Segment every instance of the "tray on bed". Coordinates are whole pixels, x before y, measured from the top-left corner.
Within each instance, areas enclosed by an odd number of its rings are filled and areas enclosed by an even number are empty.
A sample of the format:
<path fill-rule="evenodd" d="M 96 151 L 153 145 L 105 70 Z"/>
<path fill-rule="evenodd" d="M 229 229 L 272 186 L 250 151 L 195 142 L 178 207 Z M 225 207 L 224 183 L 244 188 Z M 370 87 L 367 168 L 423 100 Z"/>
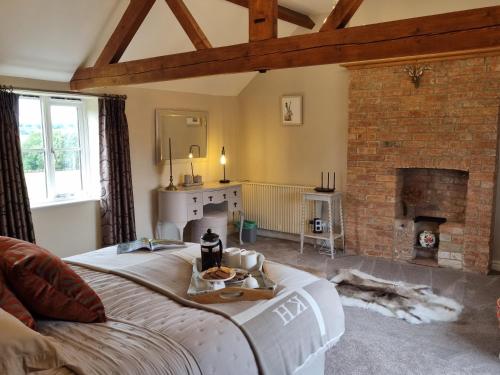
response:
<path fill-rule="evenodd" d="M 249 272 L 259 283 L 259 287 L 254 289 L 246 288 L 242 287 L 243 281 L 236 282 L 234 281 L 225 282 L 225 288 L 214 290 L 213 284 L 200 278 L 201 262 L 201 258 L 196 258 L 193 262 L 193 272 L 187 294 L 190 299 L 197 302 L 205 304 L 218 303 L 223 303 L 239 301 L 250 301 L 262 299 L 270 299 L 274 297 L 277 285 L 263 272 L 262 261 L 257 269 Z"/>

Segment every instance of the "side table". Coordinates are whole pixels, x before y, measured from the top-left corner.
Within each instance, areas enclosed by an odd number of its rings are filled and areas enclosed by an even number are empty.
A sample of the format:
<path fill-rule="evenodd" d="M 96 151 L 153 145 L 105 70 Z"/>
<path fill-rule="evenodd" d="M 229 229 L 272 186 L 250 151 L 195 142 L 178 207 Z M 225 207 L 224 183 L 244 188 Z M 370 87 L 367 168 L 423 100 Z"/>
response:
<path fill-rule="evenodd" d="M 328 193 L 323 193 L 312 190 L 303 193 L 302 206 L 302 220 L 300 240 L 300 253 L 303 253 L 304 238 L 310 238 L 314 239 L 314 244 L 315 248 L 318 240 L 329 241 L 330 248 L 326 253 L 333 259 L 336 252 L 335 243 L 336 239 L 341 239 L 342 243 L 342 249 L 345 250 L 345 241 L 342 202 L 342 193 L 338 192 Z M 328 212 L 328 224 L 326 233 L 315 233 L 310 230 L 306 221 L 307 202 L 312 200 L 315 204 L 315 217 L 322 217 L 322 213 L 323 203 L 326 203 Z M 338 216 L 340 221 L 340 232 L 335 233 L 334 217 Z"/>

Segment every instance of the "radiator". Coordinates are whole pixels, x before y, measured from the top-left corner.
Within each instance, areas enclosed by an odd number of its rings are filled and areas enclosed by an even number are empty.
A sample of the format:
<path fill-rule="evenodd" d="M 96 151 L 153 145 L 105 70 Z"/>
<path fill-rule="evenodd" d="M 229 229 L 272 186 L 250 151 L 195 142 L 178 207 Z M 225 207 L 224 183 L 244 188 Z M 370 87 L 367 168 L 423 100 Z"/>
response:
<path fill-rule="evenodd" d="M 272 231 L 295 234 L 300 234 L 301 230 L 302 208 L 302 192 L 312 189 L 310 187 L 248 182 L 244 182 L 242 195 L 243 201 L 243 208 L 246 219 L 256 221 L 259 228 Z"/>

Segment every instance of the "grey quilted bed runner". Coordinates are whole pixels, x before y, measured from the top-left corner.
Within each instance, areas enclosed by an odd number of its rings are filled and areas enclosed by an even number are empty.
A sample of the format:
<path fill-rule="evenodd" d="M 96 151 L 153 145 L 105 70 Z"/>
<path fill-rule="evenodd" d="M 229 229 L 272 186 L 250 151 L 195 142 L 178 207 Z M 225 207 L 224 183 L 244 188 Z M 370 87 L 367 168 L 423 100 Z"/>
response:
<path fill-rule="evenodd" d="M 194 307 L 219 314 L 229 319 L 240 328 L 246 337 L 254 353 L 260 372 L 264 374 L 291 374 L 305 364 L 315 353 L 325 350 L 337 342 L 344 331 L 344 315 L 336 290 L 328 281 L 296 269 L 272 262 L 264 262 L 265 272 L 278 284 L 277 295 L 272 300 L 243 301 L 221 304 L 203 305 L 189 300 L 186 292 L 190 283 L 192 271 L 192 262 L 199 253 L 199 245 L 175 251 L 140 252 L 117 255 L 115 246 L 64 259 L 67 263 L 86 267 L 97 271 L 116 274 L 145 286 L 186 306 Z"/>

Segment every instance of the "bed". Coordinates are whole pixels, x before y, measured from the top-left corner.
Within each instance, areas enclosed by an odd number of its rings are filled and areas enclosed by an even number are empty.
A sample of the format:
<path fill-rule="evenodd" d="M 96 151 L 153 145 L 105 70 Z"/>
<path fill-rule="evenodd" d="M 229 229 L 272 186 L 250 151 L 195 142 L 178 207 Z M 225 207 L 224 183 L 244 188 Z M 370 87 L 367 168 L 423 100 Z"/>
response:
<path fill-rule="evenodd" d="M 338 295 L 333 285 L 308 273 L 276 263 L 266 261 L 264 265 L 266 272 L 278 285 L 277 295 L 271 300 L 236 302 L 222 304 L 200 305 L 189 300 L 186 295 L 193 260 L 199 253 L 199 245 L 189 244 L 188 248 L 153 252 L 141 252 L 117 255 L 115 246 L 64 259 L 97 293 L 105 306 L 108 322 L 89 324 L 44 320 L 38 322 L 40 332 L 55 338 L 61 343 L 66 358 L 70 358 L 76 372 L 87 374 L 277 374 L 319 374 L 324 372 L 324 352 L 338 342 L 344 331 L 344 314 Z M 68 370 L 59 370 L 58 375 Z"/>

